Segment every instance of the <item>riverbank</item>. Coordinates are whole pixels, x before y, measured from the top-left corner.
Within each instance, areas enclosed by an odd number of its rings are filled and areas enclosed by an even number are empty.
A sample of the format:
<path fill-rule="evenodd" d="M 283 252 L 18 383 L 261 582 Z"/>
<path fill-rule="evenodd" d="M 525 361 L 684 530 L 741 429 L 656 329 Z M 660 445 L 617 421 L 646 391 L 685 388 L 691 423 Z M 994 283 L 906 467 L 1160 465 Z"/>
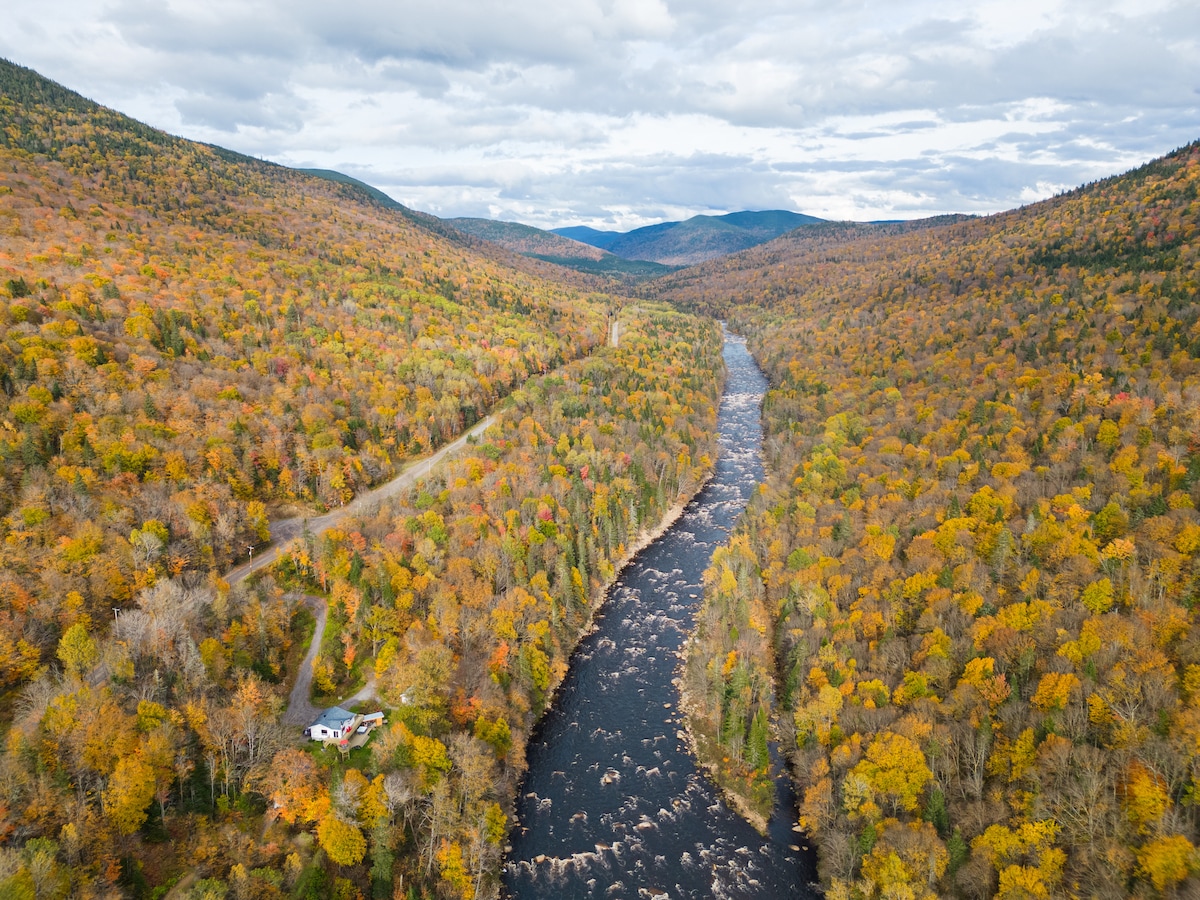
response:
<path fill-rule="evenodd" d="M 771 620 L 764 602 L 760 569 L 744 537 L 735 532 L 726 546 L 718 547 L 704 576 L 703 595 L 691 634 L 681 653 L 681 676 L 676 680 L 688 743 L 697 762 L 729 805 L 765 836 L 776 803 L 770 733 L 778 731 L 768 719 L 774 707 L 772 641 L 764 624 Z"/>
<path fill-rule="evenodd" d="M 774 617 L 766 598 L 761 567 L 750 543 L 736 523 L 728 539 L 715 549 L 703 577 L 702 597 L 692 631 L 682 653 L 682 672 L 678 685 L 688 743 L 699 765 L 730 806 L 765 836 L 776 802 L 771 732 L 771 711 L 774 707 L 775 664 L 770 623 Z M 766 385 L 759 368 L 746 350 L 746 365 L 758 375 L 759 387 L 742 395 L 747 413 L 759 416 Z M 748 501 L 762 490 L 761 436 L 752 451 L 746 447 L 748 470 L 756 480 Z"/>
<path fill-rule="evenodd" d="M 572 651 L 572 655 L 583 640 L 597 630 L 596 614 L 601 610 L 610 591 L 626 568 L 636 559 L 638 555 L 666 533 L 680 518 L 691 501 L 700 494 L 712 479 L 715 470 L 710 470 L 694 491 L 667 509 L 653 528 L 642 529 L 634 542 L 617 562 L 613 564 L 611 576 L 603 582 L 589 601 L 588 621 L 580 631 Z M 562 676 L 552 682 L 547 694 L 545 709 L 549 710 L 554 707 L 560 689 L 570 670 L 569 664 Z M 516 772 L 518 778 L 522 777 L 527 765 L 526 759 L 522 756 L 520 768 Z M 530 734 L 536 731 L 540 718 L 533 723 Z"/>
<path fill-rule="evenodd" d="M 753 827 L 760 835 L 767 836 L 769 820 L 774 808 L 774 803 L 764 812 L 756 800 L 736 790 L 730 783 L 730 778 L 737 778 L 733 773 L 727 772 L 709 749 L 710 744 L 716 744 L 715 740 L 709 739 L 702 744 L 697 738 L 694 720 L 699 713 L 684 690 L 681 682 L 677 679 L 680 689 L 679 706 L 684 718 L 685 726 L 682 733 L 689 750 L 700 768 L 726 804 Z M 686 667 L 688 652 L 686 648 L 681 657 L 682 665 Z"/>
<path fill-rule="evenodd" d="M 525 900 L 559 900 L 564 897 L 665 895 L 692 900 L 717 896 L 764 898 L 808 896 L 808 864 L 789 829 L 770 819 L 765 837 L 722 797 L 699 765 L 687 737 L 676 681 L 684 644 L 695 627 L 704 578 L 716 548 L 725 547 L 736 518 L 761 478 L 758 400 L 765 384 L 740 341 L 727 339 L 724 349 L 728 384 L 721 397 L 716 432 L 719 448 L 712 477 L 652 519 L 621 554 L 615 582 L 608 587 L 590 630 L 571 655 L 570 669 L 528 744 L 528 768 L 516 802 L 519 825 L 509 832 L 511 847 L 504 858 L 504 897 Z M 791 794 L 780 798 L 781 809 L 793 805 Z"/>
<path fill-rule="evenodd" d="M 679 499 L 663 513 L 654 527 L 640 529 L 633 543 L 613 565 L 611 575 L 603 581 L 589 601 L 588 620 L 576 639 L 572 654 L 586 636 L 596 632 L 596 614 L 602 608 L 609 593 L 627 567 L 636 559 L 639 554 L 668 532 L 671 527 L 680 519 L 687 507 L 712 481 L 716 472 L 715 460 L 693 490 L 685 496 Z M 552 709 L 560 688 L 569 671 L 569 665 L 562 675 L 550 684 L 545 709 Z M 719 383 L 721 397 L 725 392 L 727 373 L 723 373 Z M 522 757 L 522 766 L 517 775 L 523 774 L 525 761 Z M 536 720 L 531 728 L 535 731 L 538 725 Z"/>

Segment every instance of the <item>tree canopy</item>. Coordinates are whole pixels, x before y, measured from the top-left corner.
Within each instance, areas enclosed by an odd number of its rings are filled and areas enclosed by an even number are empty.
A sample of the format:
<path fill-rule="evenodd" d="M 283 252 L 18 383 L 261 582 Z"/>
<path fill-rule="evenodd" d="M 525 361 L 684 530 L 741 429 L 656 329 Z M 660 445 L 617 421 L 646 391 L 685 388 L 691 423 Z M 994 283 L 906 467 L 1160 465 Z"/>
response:
<path fill-rule="evenodd" d="M 773 672 L 779 733 L 792 734 L 804 824 L 820 846 L 822 880 L 833 897 L 936 893 L 969 897 L 1042 895 L 1153 896 L 1194 883 L 1200 830 L 1196 810 L 1197 599 L 1200 595 L 1200 304 L 1200 149 L 1194 144 L 1140 169 L 1010 213 L 970 221 L 909 223 L 883 235 L 848 226 L 807 229 L 733 259 L 672 275 L 663 293 L 681 304 L 726 315 L 744 333 L 772 383 L 763 405 L 769 484 L 750 506 L 734 544 L 746 579 L 715 579 L 705 598 L 717 610 L 711 629 L 728 633 L 758 603 L 768 610 L 758 669 Z"/>

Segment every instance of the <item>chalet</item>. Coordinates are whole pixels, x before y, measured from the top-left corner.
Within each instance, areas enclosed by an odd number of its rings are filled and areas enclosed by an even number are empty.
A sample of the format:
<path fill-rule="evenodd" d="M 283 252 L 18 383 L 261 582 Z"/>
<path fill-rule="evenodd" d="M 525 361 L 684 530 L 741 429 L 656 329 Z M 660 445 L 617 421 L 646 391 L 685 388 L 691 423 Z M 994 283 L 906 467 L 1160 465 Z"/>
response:
<path fill-rule="evenodd" d="M 321 714 L 304 732 L 311 740 L 340 740 L 352 734 L 362 717 L 336 706 L 325 710 Z"/>

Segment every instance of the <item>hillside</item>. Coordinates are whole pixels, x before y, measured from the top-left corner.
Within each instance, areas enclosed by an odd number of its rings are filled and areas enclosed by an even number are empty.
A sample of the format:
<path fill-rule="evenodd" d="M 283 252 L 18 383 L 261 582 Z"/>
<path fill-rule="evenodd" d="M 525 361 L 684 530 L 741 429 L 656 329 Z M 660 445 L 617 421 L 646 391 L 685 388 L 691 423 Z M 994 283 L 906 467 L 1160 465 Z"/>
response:
<path fill-rule="evenodd" d="M 786 297 L 787 293 L 770 272 L 780 266 L 789 268 L 840 259 L 845 247 L 860 244 L 875 246 L 872 242 L 962 222 L 971 221 L 973 217 L 962 215 L 943 215 L 926 219 L 879 223 L 825 222 L 795 230 L 746 250 L 691 266 L 663 276 L 647 286 L 646 292 L 669 298 L 682 298 L 686 303 L 722 314 L 733 298 L 746 299 L 750 285 L 770 284 L 769 299 Z"/>
<path fill-rule="evenodd" d="M 642 529 L 705 480 L 715 454 L 713 425 L 720 386 L 720 334 L 713 324 L 650 304 L 622 312 L 621 348 L 603 345 L 618 299 L 533 275 L 553 268 L 459 233 L 430 216 L 390 205 L 351 179 L 309 175 L 156 132 L 10 63 L 0 63 L 0 697 L 5 795 L 0 805 L 0 897 L 99 897 L 223 897 L 486 896 L 492 893 L 526 741 L 596 603 Z M 270 518 L 337 507 L 502 405 L 483 442 L 406 493 L 317 536 L 306 529 L 274 571 L 232 588 L 220 575 L 269 539 Z M 360 691 L 387 701 L 389 722 L 365 750 L 320 749 L 280 720 L 313 621 L 309 606 L 328 615 L 312 676 L 321 707 Z"/>
<path fill-rule="evenodd" d="M 552 233 L 601 249 L 607 250 L 613 242 L 621 237 L 626 233 L 593 229 L 588 226 L 569 226 L 553 229 Z"/>
<path fill-rule="evenodd" d="M 651 262 L 625 259 L 588 244 L 519 223 L 466 217 L 446 219 L 442 221 L 458 230 L 501 246 L 528 257 L 594 275 L 634 278 L 651 277 L 669 272 L 671 268 Z"/>
<path fill-rule="evenodd" d="M 1163 896 L 1195 892 L 1200 828 L 1195 799 L 1200 715 L 1200 513 L 1200 304 L 1200 146 L 1193 145 L 1135 171 L 1002 215 L 885 235 L 848 233 L 819 242 L 791 238 L 678 276 L 668 295 L 680 303 L 728 316 L 748 337 L 773 386 L 763 406 L 769 479 L 706 598 L 710 630 L 685 678 L 700 715 L 727 739 L 727 765 L 744 770 L 744 736 L 766 704 L 791 742 L 805 826 L 820 847 L 822 880 L 830 896 Z M 719 699 L 766 678 L 776 693 L 736 707 L 744 719 L 729 724 Z"/>
<path fill-rule="evenodd" d="M 756 212 L 746 211 L 717 216 L 696 216 L 682 222 L 667 222 L 641 228 L 625 233 L 601 231 L 582 226 L 554 229 L 554 233 L 606 250 L 617 256 L 631 260 L 647 260 L 670 266 L 688 266 L 755 246 L 802 226 L 816 224 L 824 221 L 814 217 L 782 210 Z"/>
<path fill-rule="evenodd" d="M 384 207 L 398 210 L 411 211 L 382 191 L 366 183 L 340 172 L 326 169 L 300 168 L 299 172 L 332 181 L 337 183 L 350 185 L 357 188 Z"/>
<path fill-rule="evenodd" d="M 262 527 L 249 524 L 247 505 L 306 503 L 327 507 L 393 471 L 405 455 L 429 448 L 468 425 L 516 383 L 585 349 L 602 336 L 604 310 L 562 289 L 470 255 L 347 187 L 158 133 L 87 101 L 8 63 L 0 72 L 3 153 L 0 264 L 5 339 L 0 356 L 3 461 L 13 514 L 35 471 L 65 479 L 97 503 L 117 489 L 121 506 L 138 505 L 147 485 L 169 496 L 147 506 L 172 520 L 163 558 L 179 557 L 181 566 L 218 567 Z M 52 516 L 26 537 L 39 546 L 70 532 L 67 521 Z M 98 611 L 112 598 L 96 597 Z"/>
<path fill-rule="evenodd" d="M 551 255 L 597 261 L 611 255 L 590 245 L 562 237 L 554 233 L 518 223 L 476 218 L 451 218 L 444 221 L 462 231 L 505 246 L 527 255 Z"/>

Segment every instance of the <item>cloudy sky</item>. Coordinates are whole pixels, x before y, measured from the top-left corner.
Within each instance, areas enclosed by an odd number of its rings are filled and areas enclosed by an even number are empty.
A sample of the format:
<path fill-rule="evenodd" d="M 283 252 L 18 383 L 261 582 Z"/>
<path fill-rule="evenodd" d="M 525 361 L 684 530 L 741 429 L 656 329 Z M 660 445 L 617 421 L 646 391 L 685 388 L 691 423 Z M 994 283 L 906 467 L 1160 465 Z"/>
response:
<path fill-rule="evenodd" d="M 544 227 L 582 223 L 620 230 L 701 213 L 780 208 L 843 219 L 909 218 L 945 212 L 993 213 L 1132 167 L 1200 137 L 1200 2 L 1192 0 L 518 0 L 5 0 L 0 54 L 156 127 L 289 165 L 334 168 L 378 186 L 405 204 L 443 216 L 470 215 L 521 221 Z"/>

